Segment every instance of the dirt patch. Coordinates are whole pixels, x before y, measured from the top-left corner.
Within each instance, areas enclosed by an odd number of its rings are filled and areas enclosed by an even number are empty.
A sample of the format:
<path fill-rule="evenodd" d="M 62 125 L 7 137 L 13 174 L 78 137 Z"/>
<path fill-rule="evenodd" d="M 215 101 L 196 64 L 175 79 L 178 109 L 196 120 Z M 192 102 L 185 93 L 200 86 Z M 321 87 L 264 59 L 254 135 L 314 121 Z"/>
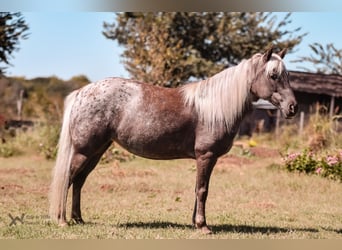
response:
<path fill-rule="evenodd" d="M 140 177 L 155 176 L 156 174 L 156 172 L 152 170 L 139 170 L 129 171 L 119 167 L 114 166 L 111 170 L 111 173 L 112 177 L 120 178 L 133 177 Z"/>
<path fill-rule="evenodd" d="M 44 196 L 48 195 L 50 188 L 48 185 L 43 185 L 43 186 L 32 188 L 28 190 L 28 192 L 41 195 L 46 195 Z"/>
<path fill-rule="evenodd" d="M 262 147 L 251 147 L 243 150 L 246 154 L 247 155 L 238 155 L 231 153 L 225 155 L 218 159 L 217 165 L 219 169 L 220 168 L 239 167 L 251 165 L 251 166 L 261 159 L 267 159 L 276 158 L 280 157 L 280 154 L 278 150 L 270 148 Z"/>
<path fill-rule="evenodd" d="M 116 187 L 115 185 L 109 184 L 104 184 L 100 186 L 100 190 L 106 192 L 113 192 Z"/>
<path fill-rule="evenodd" d="M 22 168 L 3 168 L 5 169 L 0 169 L 0 175 L 10 174 L 14 174 L 25 175 L 34 173 L 34 170 L 30 169 Z"/>
<path fill-rule="evenodd" d="M 279 151 L 275 149 L 263 147 L 252 147 L 249 149 L 253 156 L 254 156 L 262 158 L 266 158 L 279 157 L 280 155 Z"/>
<path fill-rule="evenodd" d="M 0 187 L 0 195 L 3 197 L 15 197 L 20 194 L 24 194 L 25 192 L 24 186 L 12 183 L 7 183 L 9 184 L 2 184 Z"/>
<path fill-rule="evenodd" d="M 255 209 L 255 208 L 263 210 L 265 210 L 277 208 L 277 204 L 275 202 L 271 201 L 252 201 L 247 204 L 246 205 L 247 208 Z"/>
<path fill-rule="evenodd" d="M 23 186 L 15 184 L 6 184 L 1 186 L 1 190 L 22 190 L 23 188 Z"/>
<path fill-rule="evenodd" d="M 151 188 L 149 184 L 148 183 L 140 182 L 142 183 L 138 183 L 131 185 L 125 185 L 109 184 L 107 183 L 100 186 L 100 190 L 104 192 L 111 193 L 128 191 L 132 191 L 132 190 L 139 193 L 159 193 L 162 191 L 159 189 Z"/>
<path fill-rule="evenodd" d="M 251 164 L 254 162 L 252 160 L 245 157 L 242 157 L 234 155 L 226 155 L 218 159 L 217 166 L 222 166 L 226 167 L 233 166 L 231 167 L 238 166 L 239 166 Z"/>

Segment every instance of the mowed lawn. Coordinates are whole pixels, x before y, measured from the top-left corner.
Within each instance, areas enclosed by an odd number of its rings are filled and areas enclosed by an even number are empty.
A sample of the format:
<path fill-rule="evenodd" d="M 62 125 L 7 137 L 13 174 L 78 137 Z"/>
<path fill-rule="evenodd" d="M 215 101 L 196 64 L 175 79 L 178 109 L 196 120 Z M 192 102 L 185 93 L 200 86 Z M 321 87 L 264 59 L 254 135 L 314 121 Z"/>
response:
<path fill-rule="evenodd" d="M 156 161 L 136 157 L 133 161 L 123 163 L 114 162 L 100 165 L 90 174 L 83 189 L 82 204 L 85 225 L 73 225 L 61 228 L 50 222 L 48 216 L 48 200 L 47 196 L 53 162 L 36 155 L 7 158 L 0 158 L 0 238 L 23 239 L 108 239 L 152 239 L 166 238 L 175 239 L 214 239 L 218 238 L 231 239 L 260 238 L 277 239 L 303 239 L 322 238 L 335 239 L 342 238 L 342 184 L 319 177 L 293 173 L 289 173 L 274 166 L 281 163 L 281 157 L 276 154 L 267 154 L 267 149 L 261 148 L 255 156 L 246 156 L 229 153 L 219 161 L 212 175 L 207 206 L 207 222 L 214 232 L 210 235 L 204 235 L 192 226 L 191 221 L 195 195 L 194 191 L 196 168 L 193 160 Z M 70 202 L 68 208 L 68 218 L 70 213 Z"/>

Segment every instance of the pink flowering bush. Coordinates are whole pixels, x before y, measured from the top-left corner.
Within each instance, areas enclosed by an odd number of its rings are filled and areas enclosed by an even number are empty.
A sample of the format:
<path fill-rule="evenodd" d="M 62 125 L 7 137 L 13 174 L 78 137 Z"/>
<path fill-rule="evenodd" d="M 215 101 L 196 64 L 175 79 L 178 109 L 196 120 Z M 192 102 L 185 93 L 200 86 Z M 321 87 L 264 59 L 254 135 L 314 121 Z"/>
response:
<path fill-rule="evenodd" d="M 323 156 L 320 163 L 323 170 L 322 172 L 322 176 L 327 177 L 331 179 L 336 179 L 342 181 L 342 149 L 338 154 Z"/>
<path fill-rule="evenodd" d="M 315 160 L 312 153 L 307 151 L 307 150 L 302 151 L 304 152 L 299 153 L 299 152 L 288 154 L 285 158 L 285 165 L 287 170 L 291 172 L 295 171 L 308 173 L 313 173 L 317 169 L 318 163 L 316 159 Z"/>
<path fill-rule="evenodd" d="M 330 179 L 342 181 L 342 150 L 338 151 L 333 154 L 330 154 L 322 156 L 318 156 L 314 154 L 306 149 L 302 152 L 298 152 L 287 154 L 284 158 L 285 166 L 288 171 L 292 172 L 294 171 L 299 172 L 303 172 L 309 174 L 316 174 Z"/>

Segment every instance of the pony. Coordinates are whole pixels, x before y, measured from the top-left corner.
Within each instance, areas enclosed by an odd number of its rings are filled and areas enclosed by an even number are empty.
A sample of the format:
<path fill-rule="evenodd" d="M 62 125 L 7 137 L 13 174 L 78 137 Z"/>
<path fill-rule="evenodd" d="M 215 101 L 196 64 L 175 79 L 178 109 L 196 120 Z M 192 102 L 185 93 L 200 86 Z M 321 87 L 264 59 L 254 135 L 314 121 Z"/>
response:
<path fill-rule="evenodd" d="M 77 223 L 84 223 L 81 214 L 81 189 L 88 175 L 95 167 L 103 154 L 114 141 L 132 153 L 145 158 L 164 160 L 170 159 L 190 158 L 196 160 L 195 204 L 192 219 L 194 226 L 206 233 L 211 232 L 206 222 L 205 209 L 210 177 L 218 158 L 230 150 L 242 119 L 251 109 L 251 103 L 260 98 L 267 100 L 280 109 L 285 118 L 292 118 L 297 112 L 297 103 L 290 86 L 288 73 L 283 60 L 286 50 L 274 54 L 272 46 L 263 53 L 258 53 L 236 65 L 228 68 L 207 79 L 192 83 L 185 84 L 177 88 L 166 88 L 123 78 L 108 78 L 85 86 L 70 93 L 65 100 L 63 120 L 60 136 L 57 156 L 50 189 L 50 217 L 60 225 L 67 225 L 66 210 L 68 189 L 72 186 L 72 200 L 71 219 Z"/>

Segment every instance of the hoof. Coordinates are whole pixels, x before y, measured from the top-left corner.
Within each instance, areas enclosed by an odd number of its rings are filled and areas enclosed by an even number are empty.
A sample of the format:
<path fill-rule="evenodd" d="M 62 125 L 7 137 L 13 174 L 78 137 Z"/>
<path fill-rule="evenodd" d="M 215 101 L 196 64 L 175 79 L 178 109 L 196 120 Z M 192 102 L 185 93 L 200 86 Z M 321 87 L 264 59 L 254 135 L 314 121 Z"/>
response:
<path fill-rule="evenodd" d="M 202 234 L 203 234 L 207 235 L 212 234 L 212 230 L 208 228 L 210 227 L 207 226 L 202 226 L 204 227 L 200 228 Z"/>
<path fill-rule="evenodd" d="M 72 218 L 71 221 L 72 224 L 76 224 L 81 225 L 85 224 L 85 223 L 82 218 Z"/>
<path fill-rule="evenodd" d="M 211 229 L 206 225 L 198 226 L 196 225 L 197 230 L 198 230 L 203 234 L 208 234 L 206 235 L 211 234 L 213 233 Z"/>
<path fill-rule="evenodd" d="M 68 223 L 67 222 L 63 220 L 64 221 L 59 221 L 58 224 L 58 226 L 63 227 L 68 226 Z"/>

